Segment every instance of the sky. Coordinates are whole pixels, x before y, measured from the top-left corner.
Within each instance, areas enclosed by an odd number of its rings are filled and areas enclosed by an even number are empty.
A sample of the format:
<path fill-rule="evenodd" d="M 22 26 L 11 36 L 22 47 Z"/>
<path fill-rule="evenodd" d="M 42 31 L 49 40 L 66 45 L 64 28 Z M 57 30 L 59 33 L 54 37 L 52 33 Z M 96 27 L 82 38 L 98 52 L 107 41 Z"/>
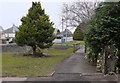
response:
<path fill-rule="evenodd" d="M 60 29 L 61 31 L 61 16 L 62 4 L 64 3 L 68 3 L 76 0 L 63 0 L 65 1 L 59 0 L 8 0 L 10 1 L 6 0 L 0 0 L 0 26 L 4 27 L 3 28 L 3 29 L 7 29 L 11 27 L 14 23 L 17 27 L 18 26 L 21 24 L 20 18 L 21 20 L 22 16 L 26 16 L 28 10 L 32 5 L 32 1 L 40 1 L 41 3 L 42 8 L 46 9 L 45 10 L 45 13 L 50 16 L 50 20 L 54 23 L 54 27 Z M 82 0 L 80 1 L 84 1 L 86 0 Z M 72 33 L 74 30 L 73 28 Z"/>
<path fill-rule="evenodd" d="M 10 28 L 14 23 L 17 27 L 18 26 L 21 24 L 20 18 L 21 20 L 22 16 L 26 16 L 27 12 L 28 14 L 28 10 L 32 5 L 32 1 L 37 1 L 35 0 L 20 0 L 22 1 L 15 0 L 11 0 L 7 1 L 3 0 L 5 1 L 0 2 L 0 26 L 4 27 L 3 28 L 3 29 L 7 29 Z M 46 0 L 42 1 L 44 0 L 39 1 L 41 0 L 36 0 L 41 2 L 42 9 L 43 7 L 45 10 L 45 12 L 48 16 L 49 14 L 50 20 L 54 23 L 54 27 L 60 29 L 61 31 L 61 11 L 63 2 L 59 1 L 60 0 L 56 1 L 52 1 L 54 0 L 49 1 L 49 0 L 48 1 Z"/>

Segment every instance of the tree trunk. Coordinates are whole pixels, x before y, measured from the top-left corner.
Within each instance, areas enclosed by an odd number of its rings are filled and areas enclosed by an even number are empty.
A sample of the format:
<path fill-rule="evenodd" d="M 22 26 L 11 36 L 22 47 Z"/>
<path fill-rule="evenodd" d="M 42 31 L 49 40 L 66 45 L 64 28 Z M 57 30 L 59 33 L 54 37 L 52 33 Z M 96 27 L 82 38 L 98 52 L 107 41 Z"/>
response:
<path fill-rule="evenodd" d="M 37 54 L 36 53 L 36 46 L 32 46 L 33 51 L 33 55 Z"/>
<path fill-rule="evenodd" d="M 107 61 L 107 55 L 108 57 L 107 53 L 106 48 L 107 50 L 107 45 L 103 50 L 103 72 L 105 76 L 108 72 Z"/>
<path fill-rule="evenodd" d="M 86 41 L 85 42 L 85 54 L 87 52 L 87 48 Z"/>
<path fill-rule="evenodd" d="M 118 53 L 117 55 L 118 57 L 117 64 L 118 70 L 117 71 L 120 75 L 120 49 L 118 49 Z"/>
<path fill-rule="evenodd" d="M 94 62 L 95 67 L 97 65 L 98 53 L 95 53 Z"/>

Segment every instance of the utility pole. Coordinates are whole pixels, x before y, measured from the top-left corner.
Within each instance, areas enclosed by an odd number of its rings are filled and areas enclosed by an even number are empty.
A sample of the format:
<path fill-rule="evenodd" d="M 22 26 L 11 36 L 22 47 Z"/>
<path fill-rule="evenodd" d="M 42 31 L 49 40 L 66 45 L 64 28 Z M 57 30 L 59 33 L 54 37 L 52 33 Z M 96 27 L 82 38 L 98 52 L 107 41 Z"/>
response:
<path fill-rule="evenodd" d="M 66 13 L 66 43 L 67 41 L 67 33 L 68 35 L 67 30 L 67 10 Z"/>
<path fill-rule="evenodd" d="M 62 18 L 62 31 L 63 33 L 63 16 Z M 62 34 L 62 35 L 63 35 L 64 34 Z"/>
<path fill-rule="evenodd" d="M 67 33 L 68 35 L 67 30 L 67 19 L 66 22 L 66 43 L 67 41 Z"/>
<path fill-rule="evenodd" d="M 62 16 L 62 36 L 61 40 L 62 44 L 64 41 L 63 36 L 64 38 L 63 33 L 63 20 L 64 20 Z"/>

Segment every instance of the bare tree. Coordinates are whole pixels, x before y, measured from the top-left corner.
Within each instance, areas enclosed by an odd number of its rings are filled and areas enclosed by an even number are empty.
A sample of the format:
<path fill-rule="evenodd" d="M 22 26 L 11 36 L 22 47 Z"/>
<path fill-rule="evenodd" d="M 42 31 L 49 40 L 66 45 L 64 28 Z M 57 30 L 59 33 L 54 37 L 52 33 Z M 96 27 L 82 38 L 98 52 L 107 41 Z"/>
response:
<path fill-rule="evenodd" d="M 89 21 L 91 17 L 94 13 L 94 11 L 98 4 L 97 2 L 84 2 L 76 1 L 78 2 L 74 2 L 70 4 L 63 4 L 62 12 L 62 16 L 64 20 L 64 25 L 65 23 L 66 27 L 75 27 L 80 26 L 82 30 L 84 29 L 82 29 L 85 24 Z"/>

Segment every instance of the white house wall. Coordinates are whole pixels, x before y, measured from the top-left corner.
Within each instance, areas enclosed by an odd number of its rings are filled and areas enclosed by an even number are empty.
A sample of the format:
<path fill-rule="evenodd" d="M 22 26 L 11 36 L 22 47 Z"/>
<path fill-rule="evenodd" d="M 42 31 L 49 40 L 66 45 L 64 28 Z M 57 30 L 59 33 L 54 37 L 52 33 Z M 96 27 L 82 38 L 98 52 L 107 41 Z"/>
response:
<path fill-rule="evenodd" d="M 13 37 L 14 38 L 15 37 L 15 33 L 5 33 L 5 37 Z"/>
<path fill-rule="evenodd" d="M 5 35 L 6 34 L 2 33 L 1 39 L 5 39 Z"/>
<path fill-rule="evenodd" d="M 5 39 L 5 34 L 3 33 L 0 34 L 0 39 Z"/>

